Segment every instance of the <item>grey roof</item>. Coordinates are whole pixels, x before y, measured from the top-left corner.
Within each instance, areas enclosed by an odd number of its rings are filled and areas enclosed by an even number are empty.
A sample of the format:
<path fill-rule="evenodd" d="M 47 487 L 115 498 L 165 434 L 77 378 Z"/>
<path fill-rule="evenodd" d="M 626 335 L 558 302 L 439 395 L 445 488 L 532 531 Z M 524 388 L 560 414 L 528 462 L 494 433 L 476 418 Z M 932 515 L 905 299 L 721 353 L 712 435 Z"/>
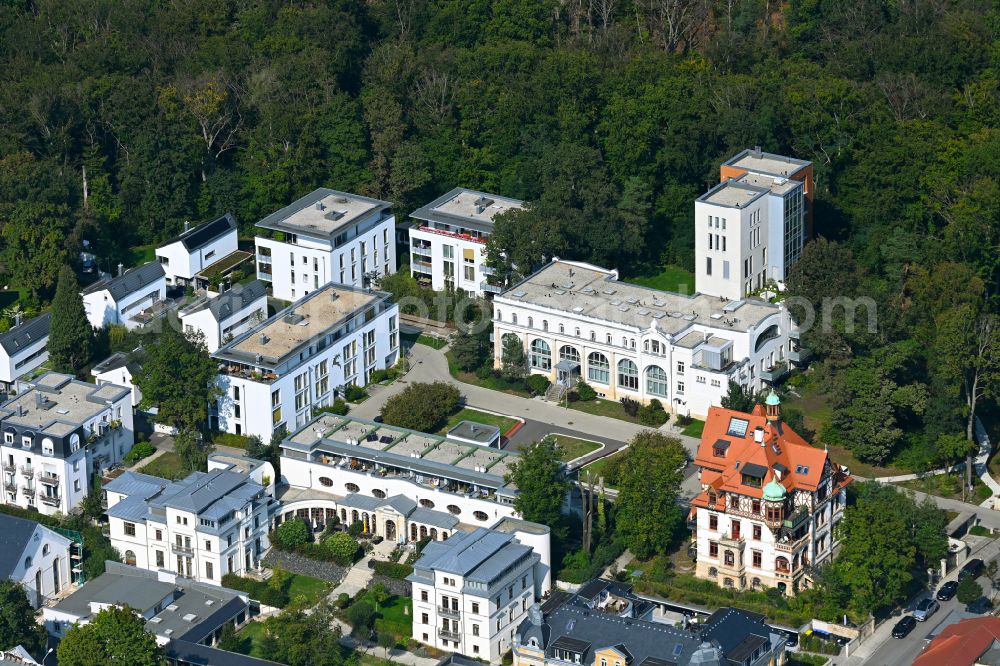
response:
<path fill-rule="evenodd" d="M 236 220 L 229 212 L 221 217 L 198 225 L 164 242 L 160 247 L 164 247 L 178 242 L 182 243 L 186 250 L 191 251 L 201 248 L 222 236 L 237 230 Z"/>
<path fill-rule="evenodd" d="M 201 666 L 283 666 L 278 663 L 215 648 L 183 640 L 171 640 L 163 646 L 164 656 L 180 665 Z"/>
<path fill-rule="evenodd" d="M 26 548 L 39 523 L 5 514 L 0 514 L 0 580 L 5 580 L 9 578 L 17 567 Z"/>
<path fill-rule="evenodd" d="M 703 624 L 700 633 L 704 640 L 712 640 L 718 643 L 727 659 L 741 663 L 749 653 L 770 639 L 771 629 L 765 624 L 763 615 L 731 607 L 724 607 L 715 611 Z"/>
<path fill-rule="evenodd" d="M 11 329 L 0 335 L 0 344 L 9 356 L 13 356 L 23 350 L 48 338 L 51 317 L 51 313 L 47 312 Z"/>
<path fill-rule="evenodd" d="M 527 555 L 532 553 L 533 549 L 529 546 L 514 542 L 507 544 L 482 561 L 483 562 L 466 576 L 466 580 L 489 583 L 499 576 L 513 563 L 517 562 Z"/>
<path fill-rule="evenodd" d="M 492 442 L 500 432 L 500 427 L 471 421 L 463 420 L 447 431 L 447 437 L 454 437 L 485 444 Z"/>
<path fill-rule="evenodd" d="M 461 654 L 456 653 L 445 656 L 436 666 L 482 666 L 482 661 L 467 657 Z"/>
<path fill-rule="evenodd" d="M 496 215 L 507 210 L 524 208 L 524 201 L 460 187 L 456 187 L 427 204 L 412 212 L 410 216 L 414 219 L 462 226 L 488 232 L 492 230 L 494 224 L 493 219 Z M 484 210 L 477 212 L 476 204 L 486 204 Z"/>
<path fill-rule="evenodd" d="M 265 488 L 245 474 L 227 469 L 216 469 L 208 472 L 195 472 L 181 480 L 172 482 L 154 477 L 127 472 L 108 484 L 105 489 L 130 495 L 107 510 L 109 516 L 137 522 L 147 519 L 150 509 L 169 508 L 193 513 L 206 520 L 219 520 L 231 513 L 241 509 L 256 498 L 263 498 Z"/>
<path fill-rule="evenodd" d="M 434 542 L 437 546 L 432 549 L 425 548 L 421 557 L 413 566 L 419 569 L 430 569 L 463 576 L 471 576 L 478 568 L 488 565 L 491 559 L 498 557 L 507 545 L 515 541 L 513 535 L 482 528 L 478 528 L 472 532 L 456 534 L 444 542 Z M 506 567 L 512 560 L 507 558 L 502 565 Z"/>
<path fill-rule="evenodd" d="M 456 527 L 460 522 L 458 518 L 448 513 L 420 507 L 414 510 L 408 517 L 410 521 L 442 528 L 449 529 Z"/>
<path fill-rule="evenodd" d="M 257 279 L 244 285 L 238 285 L 227 291 L 213 298 L 206 298 L 198 301 L 180 313 L 182 317 L 206 310 L 210 310 L 214 319 L 218 322 L 223 321 L 262 298 L 266 298 L 266 285 Z"/>
<path fill-rule="evenodd" d="M 158 261 L 152 261 L 138 267 L 127 270 L 120 276 L 96 282 L 84 289 L 82 293 L 87 294 L 107 290 L 115 302 L 119 301 L 123 298 L 144 288 L 160 279 L 165 277 L 165 271 Z"/>
<path fill-rule="evenodd" d="M 368 216 L 386 210 L 392 206 L 389 202 L 326 188 L 318 188 L 287 206 L 270 214 L 258 222 L 256 226 L 268 229 L 321 237 L 332 237 L 337 234 L 347 225 L 359 221 Z M 317 205 L 323 206 L 322 210 L 311 211 Z"/>
<path fill-rule="evenodd" d="M 103 485 L 103 490 L 131 496 L 135 495 L 147 498 L 154 495 L 170 484 L 170 481 L 155 476 L 133 471 L 127 471 L 111 481 Z"/>
<path fill-rule="evenodd" d="M 123 352 L 116 352 L 94 366 L 90 372 L 94 375 L 101 374 L 126 366 L 128 361 L 128 355 Z"/>

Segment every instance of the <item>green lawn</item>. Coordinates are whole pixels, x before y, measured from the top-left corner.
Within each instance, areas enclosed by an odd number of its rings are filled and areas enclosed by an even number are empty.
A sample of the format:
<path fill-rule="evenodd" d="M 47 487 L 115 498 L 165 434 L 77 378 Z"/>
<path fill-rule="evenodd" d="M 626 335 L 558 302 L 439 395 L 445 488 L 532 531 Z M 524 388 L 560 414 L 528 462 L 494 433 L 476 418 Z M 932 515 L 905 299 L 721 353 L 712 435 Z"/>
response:
<path fill-rule="evenodd" d="M 595 415 L 609 417 L 634 423 L 638 423 L 637 419 L 628 415 L 625 411 L 623 406 L 618 402 L 607 400 L 596 399 L 588 401 L 578 401 L 569 403 L 569 408 Z"/>
<path fill-rule="evenodd" d="M 432 336 L 421 334 L 416 339 L 416 344 L 422 344 L 438 350 L 446 346 L 448 340 Z"/>
<path fill-rule="evenodd" d="M 664 291 L 675 292 L 686 294 L 693 294 L 695 290 L 695 279 L 693 274 L 685 269 L 674 265 L 666 265 L 659 274 L 629 278 L 623 281 Z"/>
<path fill-rule="evenodd" d="M 412 599 L 408 597 L 391 596 L 387 601 L 380 605 L 375 625 L 376 633 L 387 632 L 396 636 L 398 641 L 404 643 L 412 636 Z"/>
<path fill-rule="evenodd" d="M 692 422 L 683 428 L 682 433 L 684 435 L 697 438 L 701 437 L 706 422 L 697 419 L 693 419 Z"/>
<path fill-rule="evenodd" d="M 323 597 L 329 593 L 331 586 L 328 582 L 312 577 L 296 574 L 289 574 L 290 580 L 288 591 L 290 602 L 291 604 L 301 608 L 305 608 L 313 606 Z"/>
<path fill-rule="evenodd" d="M 495 426 L 500 428 L 501 434 L 505 434 L 520 421 L 509 417 L 492 414 L 466 407 L 460 410 L 448 418 L 447 425 L 439 432 L 444 433 L 461 421 L 470 421 L 483 424 Z"/>
<path fill-rule="evenodd" d="M 609 462 L 611 460 L 624 454 L 624 451 L 619 451 L 615 453 L 597 460 L 587 465 L 580 470 L 580 478 L 585 479 L 587 470 L 591 473 L 591 477 L 596 480 L 598 478 L 604 473 L 604 469 Z M 614 486 L 607 483 L 606 480 L 606 487 L 613 488 Z"/>
<path fill-rule="evenodd" d="M 792 653 L 786 662 L 786 666 L 823 666 L 829 661 L 828 657 L 818 655 L 802 653 Z"/>
<path fill-rule="evenodd" d="M 450 373 L 457 381 L 481 387 L 527 398 L 532 397 L 531 393 L 525 389 L 523 382 L 507 382 L 505 379 L 491 375 L 484 379 L 479 378 L 475 373 L 467 372 L 460 370 L 455 362 L 450 351 L 446 355 Z"/>
<path fill-rule="evenodd" d="M 138 266 L 149 262 L 155 260 L 155 251 L 157 244 L 152 244 L 129 247 L 129 259 L 131 263 L 126 268 L 133 266 Z"/>
<path fill-rule="evenodd" d="M 264 636 L 264 626 L 262 622 L 257 621 L 253 621 L 244 626 L 237 635 L 241 639 L 240 652 L 258 658 L 263 658 L 260 645 Z"/>
<path fill-rule="evenodd" d="M 159 477 L 170 480 L 178 480 L 183 478 L 189 474 L 184 468 L 182 461 L 179 455 L 172 451 L 167 451 L 138 470 L 139 472 Z"/>
<path fill-rule="evenodd" d="M 599 443 L 559 434 L 553 434 L 549 437 L 553 437 L 562 449 L 563 453 L 562 459 L 567 462 L 586 455 L 597 450 L 602 446 Z"/>

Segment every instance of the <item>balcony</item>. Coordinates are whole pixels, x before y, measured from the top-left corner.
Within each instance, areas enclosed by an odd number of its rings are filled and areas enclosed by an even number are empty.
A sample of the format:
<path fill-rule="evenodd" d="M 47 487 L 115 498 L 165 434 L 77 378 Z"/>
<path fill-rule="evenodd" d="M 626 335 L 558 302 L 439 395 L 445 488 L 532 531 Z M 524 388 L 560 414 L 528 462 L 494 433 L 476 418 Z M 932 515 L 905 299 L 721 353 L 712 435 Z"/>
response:
<path fill-rule="evenodd" d="M 448 608 L 444 607 L 440 607 L 436 610 L 438 614 L 444 617 L 459 619 L 460 617 L 460 611 L 456 609 Z"/>
<path fill-rule="evenodd" d="M 16 492 L 18 486 L 15 477 L 6 476 L 4 480 L 4 487 L 6 491 Z"/>
<path fill-rule="evenodd" d="M 42 470 L 38 472 L 37 477 L 42 483 L 50 485 L 59 485 L 59 476 L 55 473 L 47 471 Z"/>
<path fill-rule="evenodd" d="M 187 555 L 193 555 L 193 547 L 176 543 L 171 544 L 171 548 L 174 552 Z"/>
<path fill-rule="evenodd" d="M 760 375 L 761 379 L 773 384 L 779 381 L 789 374 L 788 364 L 784 362 L 780 362 L 768 369 L 760 371 Z"/>
<path fill-rule="evenodd" d="M 745 545 L 745 540 L 743 537 L 721 536 L 719 540 L 720 547 L 733 549 L 741 551 Z"/>
<path fill-rule="evenodd" d="M 22 489 L 23 494 L 27 497 L 34 497 L 36 494 L 36 490 L 33 486 L 29 486 Z"/>
<path fill-rule="evenodd" d="M 455 632 L 441 628 L 439 628 L 438 633 L 439 637 L 449 640 L 456 641 L 456 642 L 461 640 L 461 635 L 457 632 Z"/>
<path fill-rule="evenodd" d="M 455 232 L 423 226 L 418 228 L 418 231 L 441 235 L 446 237 L 459 239 L 485 245 L 485 238 L 472 236 L 472 235 Z"/>
<path fill-rule="evenodd" d="M 35 472 L 35 468 L 32 466 L 22 465 L 19 466 L 19 470 L 22 475 L 26 477 L 30 477 L 34 476 Z"/>
<path fill-rule="evenodd" d="M 8 472 L 12 473 L 16 472 L 16 467 L 13 463 L 0 463 L 0 469 L 4 472 Z"/>
<path fill-rule="evenodd" d="M 266 264 L 268 265 L 272 264 L 272 255 L 257 254 L 256 259 L 259 264 Z"/>
<path fill-rule="evenodd" d="M 787 357 L 793 362 L 801 364 L 805 363 L 813 357 L 813 351 L 803 348 L 797 348 L 787 352 Z"/>
<path fill-rule="evenodd" d="M 423 246 L 419 245 L 411 245 L 411 251 L 414 255 L 418 255 L 428 257 L 428 258 L 432 257 L 432 249 L 430 245 Z"/>
<path fill-rule="evenodd" d="M 504 288 L 491 284 L 485 280 L 480 283 L 480 287 L 481 291 L 488 293 L 498 294 L 502 292 Z"/>
<path fill-rule="evenodd" d="M 46 495 L 44 494 L 40 496 L 42 503 L 51 506 L 59 506 L 61 502 L 61 496 L 57 495 Z"/>
<path fill-rule="evenodd" d="M 793 553 L 803 547 L 808 542 L 809 534 L 807 533 L 799 538 L 794 540 L 782 541 L 778 540 L 775 544 L 776 550 L 788 553 Z"/>

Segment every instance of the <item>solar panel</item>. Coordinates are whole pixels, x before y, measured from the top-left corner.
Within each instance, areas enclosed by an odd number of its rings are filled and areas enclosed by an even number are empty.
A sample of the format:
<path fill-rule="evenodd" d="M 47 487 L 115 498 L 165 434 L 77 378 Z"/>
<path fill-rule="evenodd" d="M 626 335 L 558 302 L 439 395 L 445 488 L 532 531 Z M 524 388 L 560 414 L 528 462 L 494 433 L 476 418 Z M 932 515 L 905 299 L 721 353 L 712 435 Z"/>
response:
<path fill-rule="evenodd" d="M 731 417 L 727 434 L 731 436 L 741 437 L 745 437 L 749 424 L 749 420 L 734 417 Z"/>

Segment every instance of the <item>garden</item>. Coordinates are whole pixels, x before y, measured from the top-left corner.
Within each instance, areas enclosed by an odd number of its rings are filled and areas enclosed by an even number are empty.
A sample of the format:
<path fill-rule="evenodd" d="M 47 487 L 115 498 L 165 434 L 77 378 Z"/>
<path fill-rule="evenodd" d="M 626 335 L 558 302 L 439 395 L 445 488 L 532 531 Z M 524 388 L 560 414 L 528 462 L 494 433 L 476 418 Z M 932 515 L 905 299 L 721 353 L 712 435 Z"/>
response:
<path fill-rule="evenodd" d="M 553 439 L 559 445 L 563 461 L 568 462 L 587 455 L 596 451 L 602 447 L 601 443 L 560 434 L 550 434 L 549 437 Z"/>
<path fill-rule="evenodd" d="M 155 476 L 169 480 L 180 480 L 188 475 L 184 462 L 179 454 L 173 451 L 166 451 L 139 469 L 138 471 L 144 474 Z"/>

